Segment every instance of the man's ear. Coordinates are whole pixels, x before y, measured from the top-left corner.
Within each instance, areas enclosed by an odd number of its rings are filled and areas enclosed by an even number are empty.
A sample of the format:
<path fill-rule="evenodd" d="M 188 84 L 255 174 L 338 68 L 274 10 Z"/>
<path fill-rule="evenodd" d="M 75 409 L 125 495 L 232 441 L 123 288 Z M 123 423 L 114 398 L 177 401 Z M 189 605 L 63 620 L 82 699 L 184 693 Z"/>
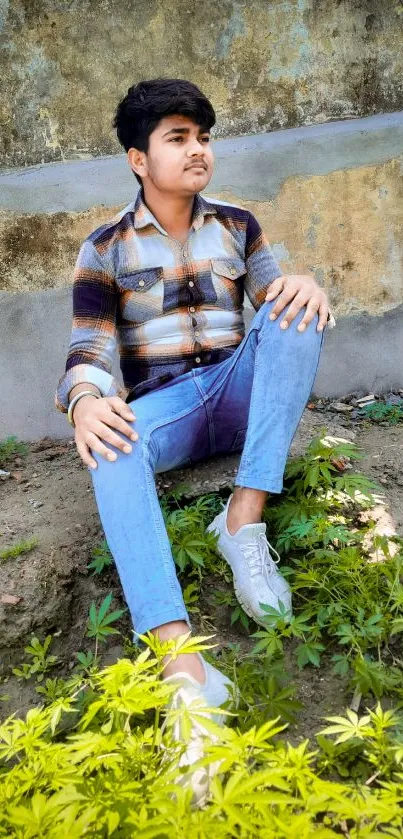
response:
<path fill-rule="evenodd" d="M 131 170 L 141 177 L 148 175 L 148 170 L 146 157 L 146 153 L 133 147 L 128 150 L 127 155 L 128 160 Z"/>

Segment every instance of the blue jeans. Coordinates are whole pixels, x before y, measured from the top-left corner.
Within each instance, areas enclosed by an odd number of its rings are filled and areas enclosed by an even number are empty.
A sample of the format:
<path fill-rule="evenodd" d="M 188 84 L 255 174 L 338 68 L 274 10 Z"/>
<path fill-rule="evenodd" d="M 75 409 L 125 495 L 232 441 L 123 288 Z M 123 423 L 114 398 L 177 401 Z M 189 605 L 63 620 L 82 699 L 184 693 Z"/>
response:
<path fill-rule="evenodd" d="M 154 474 L 192 464 L 219 453 L 242 452 L 234 485 L 281 493 L 283 486 L 283 476 L 289 449 L 313 386 L 326 327 L 317 333 L 318 314 L 302 334 L 296 330 L 306 310 L 304 306 L 285 331 L 280 328 L 281 315 L 274 322 L 267 319 L 276 300 L 263 304 L 253 318 L 248 333 L 224 362 L 191 370 L 129 403 L 137 418 L 132 424 L 139 435 L 128 455 L 110 445 L 119 457 L 112 463 L 96 452 L 92 453 L 98 464 L 97 469 L 90 469 L 98 508 L 106 539 L 114 558 L 136 633 L 142 634 L 164 623 L 181 619 L 191 624 L 184 602 L 156 489 Z"/>

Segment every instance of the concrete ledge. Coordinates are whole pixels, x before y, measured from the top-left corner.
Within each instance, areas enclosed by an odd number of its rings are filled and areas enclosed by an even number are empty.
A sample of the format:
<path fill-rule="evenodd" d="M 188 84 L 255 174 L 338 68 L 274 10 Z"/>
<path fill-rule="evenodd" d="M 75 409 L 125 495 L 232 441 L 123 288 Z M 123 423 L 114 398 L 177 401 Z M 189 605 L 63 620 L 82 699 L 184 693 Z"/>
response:
<path fill-rule="evenodd" d="M 216 161 L 215 173 L 205 194 L 230 191 L 245 199 L 264 201 L 272 199 L 286 180 L 293 176 L 304 177 L 329 173 L 339 169 L 378 164 L 402 155 L 403 141 L 403 111 L 363 118 L 336 121 L 318 125 L 218 140 L 214 142 Z M 77 212 L 96 206 L 108 206 L 129 203 L 137 193 L 138 185 L 128 166 L 125 154 L 98 158 L 88 161 L 70 161 L 40 165 L 14 170 L 0 170 L 0 210 L 21 213 L 38 213 Z"/>

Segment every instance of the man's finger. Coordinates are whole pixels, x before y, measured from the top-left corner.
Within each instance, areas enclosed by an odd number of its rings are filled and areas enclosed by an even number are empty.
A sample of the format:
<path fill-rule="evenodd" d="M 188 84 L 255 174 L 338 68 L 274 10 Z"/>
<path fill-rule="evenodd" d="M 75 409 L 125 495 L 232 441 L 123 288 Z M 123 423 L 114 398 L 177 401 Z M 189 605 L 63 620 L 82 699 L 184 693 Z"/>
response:
<path fill-rule="evenodd" d="M 97 468 L 97 461 L 91 457 L 90 448 L 82 441 L 76 441 L 76 446 L 80 457 L 85 465 L 94 469 Z"/>
<path fill-rule="evenodd" d="M 269 316 L 269 320 L 275 320 L 277 316 L 281 313 L 287 304 L 291 302 L 297 293 L 297 289 L 289 287 L 286 287 L 282 292 L 278 298 L 278 299 L 273 307 Z"/>
<path fill-rule="evenodd" d="M 113 407 L 114 411 L 124 417 L 129 418 L 132 420 L 137 418 L 134 413 L 128 404 L 124 402 L 121 398 L 116 396 L 117 397 L 108 397 L 109 404 Z"/>
<path fill-rule="evenodd" d="M 308 301 L 307 305 L 307 309 L 304 315 L 297 328 L 298 332 L 304 332 L 306 328 L 313 319 L 313 318 L 318 311 L 320 306 L 320 302 L 319 298 L 313 297 Z"/>
<path fill-rule="evenodd" d="M 267 291 L 265 299 L 267 301 L 271 300 L 281 292 L 284 284 L 283 280 L 283 276 L 274 280 L 270 285 Z"/>
<path fill-rule="evenodd" d="M 293 300 L 287 311 L 280 324 L 280 328 L 286 329 L 288 326 L 300 311 L 307 303 L 309 299 L 309 293 L 303 290 L 301 290 L 296 296 Z"/>
<path fill-rule="evenodd" d="M 321 332 L 324 328 L 326 326 L 329 312 L 329 307 L 326 301 L 323 301 L 319 308 L 319 319 L 317 327 L 317 331 Z"/>

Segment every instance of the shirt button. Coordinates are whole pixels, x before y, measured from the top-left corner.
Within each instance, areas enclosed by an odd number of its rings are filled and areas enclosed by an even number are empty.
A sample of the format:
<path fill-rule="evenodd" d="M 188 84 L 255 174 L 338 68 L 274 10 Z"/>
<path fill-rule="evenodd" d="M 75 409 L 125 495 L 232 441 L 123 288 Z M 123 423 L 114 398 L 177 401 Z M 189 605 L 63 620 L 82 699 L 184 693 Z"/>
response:
<path fill-rule="evenodd" d="M 191 306 L 190 305 L 189 310 L 190 312 L 194 313 L 195 311 L 195 307 Z"/>
<path fill-rule="evenodd" d="M 230 271 L 231 275 L 235 275 L 236 271 L 234 268 L 231 268 Z"/>
<path fill-rule="evenodd" d="M 197 356 L 195 359 L 196 364 L 197 363 L 200 363 L 201 360 L 200 357 Z"/>
<path fill-rule="evenodd" d="M 185 249 L 183 252 L 183 255 L 185 258 L 188 257 L 189 253 L 188 250 Z"/>
<path fill-rule="evenodd" d="M 193 281 L 189 281 L 188 285 L 190 286 L 188 287 L 192 287 L 194 286 L 194 282 Z"/>
<path fill-rule="evenodd" d="M 197 338 L 198 337 L 200 333 L 198 332 L 200 331 L 195 331 L 194 334 Z"/>
<path fill-rule="evenodd" d="M 138 283 L 139 286 L 144 286 L 145 282 L 144 280 L 140 280 Z"/>

